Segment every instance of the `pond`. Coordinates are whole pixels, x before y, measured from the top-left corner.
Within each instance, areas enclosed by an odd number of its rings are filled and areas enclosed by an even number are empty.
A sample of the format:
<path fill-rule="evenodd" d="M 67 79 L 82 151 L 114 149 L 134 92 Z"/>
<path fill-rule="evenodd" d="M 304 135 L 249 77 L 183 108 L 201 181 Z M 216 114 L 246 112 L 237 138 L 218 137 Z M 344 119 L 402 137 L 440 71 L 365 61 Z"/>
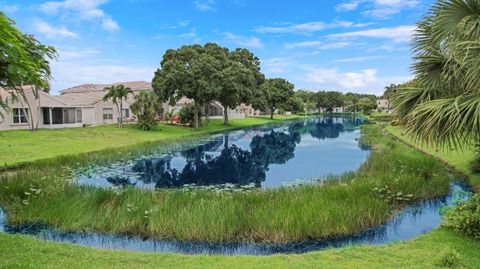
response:
<path fill-rule="evenodd" d="M 461 182 L 454 182 L 451 187 L 451 191 L 447 196 L 418 202 L 403 209 L 385 224 L 365 230 L 357 234 L 349 236 L 316 241 L 293 242 L 276 245 L 257 244 L 251 243 L 220 242 L 216 243 L 196 242 L 187 242 L 147 239 L 141 237 L 81 232 L 66 232 L 40 224 L 27 224 L 15 226 L 7 224 L 6 217 L 0 206 L 0 231 L 12 234 L 25 234 L 34 236 L 38 239 L 76 244 L 104 249 L 114 249 L 147 252 L 175 253 L 192 254 L 239 255 L 268 255 L 280 253 L 302 253 L 324 249 L 355 245 L 378 245 L 403 240 L 411 239 L 428 232 L 438 227 L 441 221 L 440 209 L 445 206 L 450 206 L 456 201 L 466 200 L 470 194 L 465 190 L 469 189 Z"/>
<path fill-rule="evenodd" d="M 201 143 L 163 154 L 145 156 L 125 162 L 93 167 L 76 175 L 76 181 L 80 184 L 102 187 L 113 186 L 126 186 L 130 185 L 142 188 L 172 188 L 208 186 L 225 187 L 238 187 L 243 186 L 271 188 L 311 181 L 330 175 L 337 175 L 357 170 L 368 157 L 369 149 L 359 144 L 360 131 L 359 127 L 365 121 L 358 117 L 318 117 L 270 126 L 264 126 L 213 135 Z"/>

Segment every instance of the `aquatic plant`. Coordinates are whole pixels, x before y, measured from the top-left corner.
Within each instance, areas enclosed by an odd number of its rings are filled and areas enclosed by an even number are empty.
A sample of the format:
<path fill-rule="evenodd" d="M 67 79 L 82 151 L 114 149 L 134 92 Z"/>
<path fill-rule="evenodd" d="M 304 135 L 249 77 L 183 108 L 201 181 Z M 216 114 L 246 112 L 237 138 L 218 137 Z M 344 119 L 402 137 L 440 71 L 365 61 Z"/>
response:
<path fill-rule="evenodd" d="M 192 185 L 189 191 L 175 189 L 169 190 L 161 189 L 153 191 L 127 187 L 123 189 L 105 189 L 76 185 L 72 180 L 72 168 L 97 162 L 106 164 L 111 160 L 128 159 L 124 156 L 115 156 L 113 151 L 107 151 L 103 159 L 101 152 L 68 157 L 55 163 L 51 160 L 35 164 L 31 167 L 0 175 L 0 202 L 9 214 L 9 220 L 14 224 L 39 221 L 67 230 L 83 230 L 136 235 L 166 239 L 205 241 L 229 241 L 274 242 L 328 238 L 356 233 L 366 228 L 381 224 L 389 219 L 394 210 L 391 204 L 378 196 L 373 189 L 380 186 L 392 186 L 391 174 L 396 173 L 395 191 L 413 195 L 404 204 L 426 198 L 439 196 L 448 192 L 450 179 L 445 167 L 434 159 L 423 154 L 384 135 L 380 126 L 368 125 L 363 128 L 362 142 L 373 147 L 369 158 L 357 172 L 344 174 L 335 180 L 325 180 L 318 184 L 307 184 L 291 188 L 287 187 L 269 190 L 252 190 L 248 187 L 241 191 L 231 186 L 222 190 L 214 186 L 198 188 Z M 40 194 L 28 199 L 28 204 L 21 203 L 20 199 L 31 186 L 42 190 Z M 118 154 L 130 154 L 121 149 Z M 132 154 L 142 155 L 139 150 Z"/>

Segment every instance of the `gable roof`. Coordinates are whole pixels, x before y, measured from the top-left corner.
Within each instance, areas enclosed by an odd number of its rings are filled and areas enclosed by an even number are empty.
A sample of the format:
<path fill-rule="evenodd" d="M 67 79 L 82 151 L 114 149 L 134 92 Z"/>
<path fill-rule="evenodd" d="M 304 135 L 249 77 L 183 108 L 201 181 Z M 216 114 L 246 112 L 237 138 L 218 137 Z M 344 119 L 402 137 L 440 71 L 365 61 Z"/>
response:
<path fill-rule="evenodd" d="M 64 94 L 55 97 L 66 103 L 72 106 L 83 106 L 88 105 L 86 106 L 93 105 L 102 100 L 104 96 L 105 95 L 103 91 L 98 91 L 94 92 L 79 92 Z"/>
<path fill-rule="evenodd" d="M 113 86 L 124 85 L 122 86 L 128 87 L 133 91 L 150 90 L 152 89 L 151 82 L 141 81 L 134 81 L 130 82 L 119 82 L 108 84 L 84 84 L 65 89 L 59 92 L 63 95 L 65 94 L 76 93 L 99 92 L 104 92 L 106 87 Z"/>

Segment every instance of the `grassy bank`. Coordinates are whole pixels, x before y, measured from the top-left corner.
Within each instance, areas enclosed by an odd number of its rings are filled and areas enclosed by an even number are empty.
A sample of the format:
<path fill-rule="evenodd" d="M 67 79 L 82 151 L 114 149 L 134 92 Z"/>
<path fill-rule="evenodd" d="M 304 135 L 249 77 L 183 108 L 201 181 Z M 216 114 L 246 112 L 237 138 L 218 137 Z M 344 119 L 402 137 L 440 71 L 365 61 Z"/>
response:
<path fill-rule="evenodd" d="M 404 132 L 400 126 L 387 126 L 386 129 L 392 134 L 396 137 L 400 139 L 408 144 L 413 146 L 424 152 L 433 156 L 447 163 L 456 169 L 469 177 L 472 184 L 475 185 L 480 185 L 480 174 L 473 174 L 470 169 L 470 164 L 473 160 L 475 156 L 474 148 L 473 145 L 463 145 L 462 149 L 439 148 L 423 144 L 417 142 L 407 135 L 404 134 Z"/>
<path fill-rule="evenodd" d="M 348 268 L 366 269 L 389 268 L 417 269 L 446 268 L 441 261 L 453 251 L 459 252 L 459 258 L 454 268 L 480 268 L 480 256 L 477 251 L 480 247 L 480 241 L 459 237 L 451 232 L 443 230 L 437 230 L 411 241 L 394 243 L 386 246 L 362 246 L 328 250 L 300 255 L 277 255 L 260 257 L 252 256 L 194 256 L 171 254 L 152 254 L 121 251 L 113 251 L 99 250 L 72 245 L 40 241 L 26 236 L 0 234 L 0 268 L 103 268 L 225 268 L 333 268 L 337 269 Z"/>
<path fill-rule="evenodd" d="M 68 230 L 90 230 L 185 240 L 279 242 L 295 240 L 315 239 L 351 234 L 386 221 L 393 211 L 406 202 L 444 194 L 448 191 L 449 181 L 445 167 L 431 157 L 426 156 L 415 150 L 384 135 L 380 126 L 370 125 L 363 128 L 362 143 L 374 146 L 368 161 L 358 171 L 320 185 L 295 188 L 287 188 L 249 193 L 227 193 L 219 194 L 207 191 L 173 191 L 159 190 L 154 192 L 131 189 L 119 191 L 89 188 L 75 185 L 65 179 L 64 168 L 58 165 L 38 166 L 13 173 L 5 173 L 0 176 L 0 202 L 8 211 L 10 221 L 17 224 L 34 221 L 43 222 Z M 377 188 L 401 194 L 386 201 Z"/>
<path fill-rule="evenodd" d="M 194 136 L 231 129 L 278 122 L 303 117 L 301 116 L 291 115 L 293 116 L 275 116 L 275 120 L 271 120 L 267 117 L 260 117 L 240 119 L 232 119 L 229 126 L 224 126 L 222 120 L 213 120 L 198 130 L 193 132 L 191 128 L 165 124 L 161 124 L 158 130 L 149 132 L 144 131 L 136 128 L 132 125 L 126 125 L 121 130 L 114 125 L 79 128 L 55 129 L 43 129 L 33 132 L 26 130 L 0 132 L 0 167 L 4 167 L 27 162 L 67 155 L 97 151 L 124 147 L 133 145 L 144 142 L 163 141 L 169 141 L 189 136 Z"/>

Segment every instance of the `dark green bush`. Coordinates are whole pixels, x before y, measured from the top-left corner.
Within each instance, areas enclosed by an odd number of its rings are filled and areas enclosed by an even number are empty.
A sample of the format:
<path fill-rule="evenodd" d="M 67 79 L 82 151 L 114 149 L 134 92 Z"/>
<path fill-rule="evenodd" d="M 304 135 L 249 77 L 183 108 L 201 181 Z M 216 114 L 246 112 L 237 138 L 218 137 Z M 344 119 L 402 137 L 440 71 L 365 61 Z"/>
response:
<path fill-rule="evenodd" d="M 180 122 L 183 124 L 188 124 L 189 126 L 193 126 L 194 124 L 194 104 L 189 104 L 185 106 L 179 111 Z M 199 125 L 201 125 L 201 120 L 202 114 L 201 110 L 199 110 Z"/>
<path fill-rule="evenodd" d="M 136 125 L 137 127 L 148 131 L 156 129 L 156 128 L 158 125 L 158 123 L 154 116 L 142 115 L 141 114 L 138 118 L 138 122 Z"/>
<path fill-rule="evenodd" d="M 462 202 L 456 206 L 448 210 L 445 216 L 444 226 L 454 231 L 467 236 L 471 237 L 475 239 L 480 240 L 480 194 L 477 194 L 465 202 Z"/>

